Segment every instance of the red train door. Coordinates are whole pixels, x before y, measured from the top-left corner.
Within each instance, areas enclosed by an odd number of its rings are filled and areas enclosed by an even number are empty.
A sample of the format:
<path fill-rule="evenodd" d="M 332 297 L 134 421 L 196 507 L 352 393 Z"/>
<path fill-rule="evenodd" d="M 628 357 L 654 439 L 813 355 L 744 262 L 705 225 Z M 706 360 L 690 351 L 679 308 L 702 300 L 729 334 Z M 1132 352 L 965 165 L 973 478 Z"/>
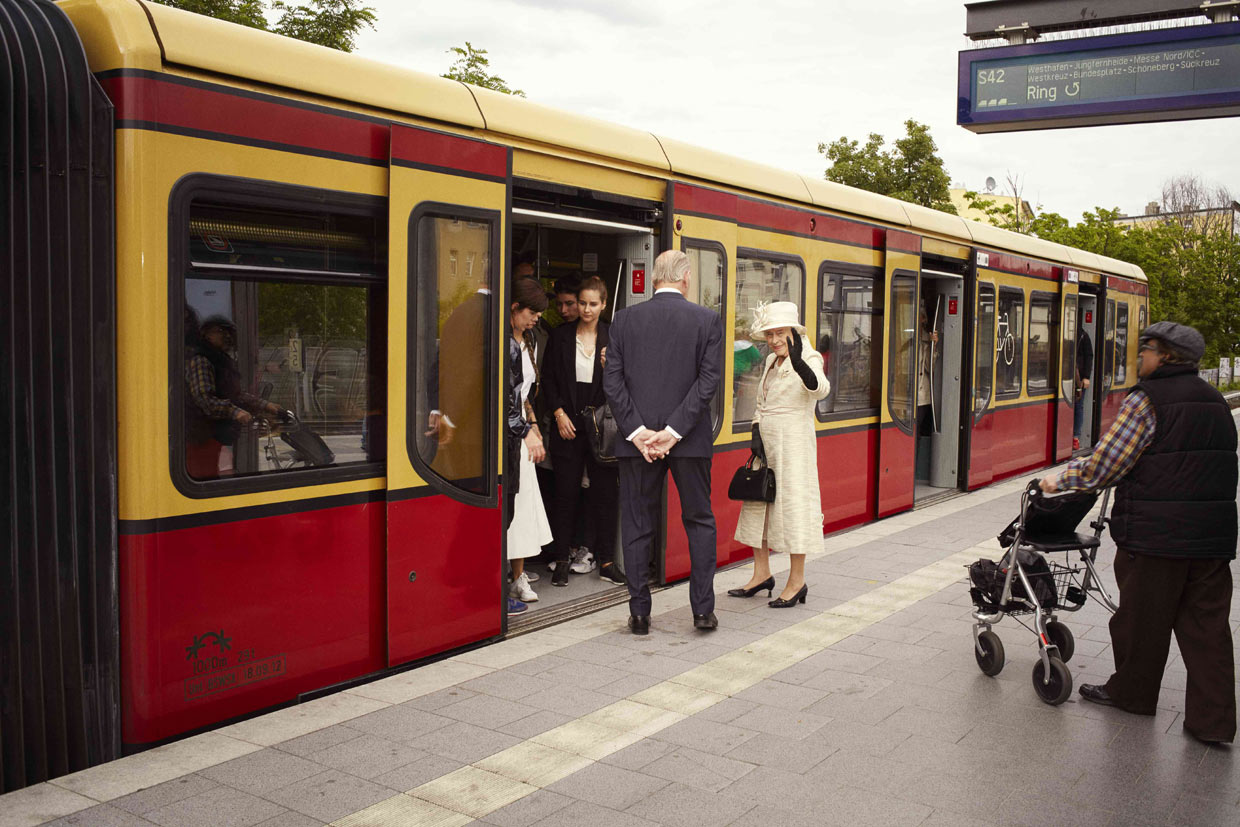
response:
<path fill-rule="evenodd" d="M 921 247 L 920 236 L 892 230 L 887 233 L 885 265 L 887 291 L 887 345 L 883 350 L 884 382 L 881 412 L 877 512 L 879 518 L 909 509 L 913 506 L 917 392 L 916 369 L 918 362 L 918 317 Z"/>
<path fill-rule="evenodd" d="M 1079 271 L 1064 267 L 1062 289 L 1062 316 L 1058 397 L 1054 454 L 1053 460 L 1057 462 L 1069 458 L 1072 453 L 1074 410 L 1076 395 L 1076 350 L 1079 279 Z"/>
<path fill-rule="evenodd" d="M 503 524 L 498 475 L 501 464 L 499 417 L 502 354 L 506 354 L 501 319 L 507 188 L 511 151 L 499 145 L 431 131 L 394 125 L 391 134 L 390 196 L 387 457 L 387 554 L 386 558 L 388 663 L 394 665 L 498 635 L 503 630 Z"/>

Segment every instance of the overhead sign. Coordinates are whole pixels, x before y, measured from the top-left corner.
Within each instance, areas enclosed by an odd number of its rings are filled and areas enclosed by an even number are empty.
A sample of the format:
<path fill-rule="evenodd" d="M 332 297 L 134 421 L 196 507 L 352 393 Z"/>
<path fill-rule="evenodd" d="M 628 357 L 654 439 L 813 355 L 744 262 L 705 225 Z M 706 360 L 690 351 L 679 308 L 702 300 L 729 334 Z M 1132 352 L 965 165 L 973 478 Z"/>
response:
<path fill-rule="evenodd" d="M 958 124 L 977 133 L 1240 115 L 1240 23 L 1217 23 L 1208 25 L 963 51 L 959 55 L 958 98 Z"/>

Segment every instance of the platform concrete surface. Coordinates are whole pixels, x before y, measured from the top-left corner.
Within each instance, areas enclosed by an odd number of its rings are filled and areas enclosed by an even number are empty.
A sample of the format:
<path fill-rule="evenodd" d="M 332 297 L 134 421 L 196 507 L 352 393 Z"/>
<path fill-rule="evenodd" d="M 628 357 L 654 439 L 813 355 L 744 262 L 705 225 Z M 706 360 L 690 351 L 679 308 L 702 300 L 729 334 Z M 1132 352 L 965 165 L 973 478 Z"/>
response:
<path fill-rule="evenodd" d="M 608 610 L 0 797 L 0 824 L 250 827 L 493 825 L 497 827 L 760 825 L 1240 825 L 1240 762 L 1236 748 L 1202 744 L 1181 730 L 1186 672 L 1173 646 L 1156 716 L 1144 717 L 1086 703 L 1074 693 L 1063 706 L 1047 707 L 1035 694 L 1030 677 L 1037 653 L 1034 636 L 1010 617 L 995 626 L 1007 649 L 1007 666 L 995 679 L 982 675 L 975 664 L 964 566 L 980 557 L 999 557 L 995 535 L 1015 516 L 1025 477 L 827 538 L 807 563 L 808 602 L 794 609 L 774 610 L 762 598 L 738 599 L 724 593 L 750 578 L 748 565 L 717 575 L 719 630 L 693 631 L 684 585 L 656 594 L 651 635 L 637 638 L 624 631 L 625 607 Z M 1091 601 L 1079 613 L 1060 615 L 1077 637 L 1070 665 L 1076 684 L 1104 682 L 1112 667 L 1106 611 Z M 1106 539 L 1099 556 L 1108 585 L 1114 546 Z"/>

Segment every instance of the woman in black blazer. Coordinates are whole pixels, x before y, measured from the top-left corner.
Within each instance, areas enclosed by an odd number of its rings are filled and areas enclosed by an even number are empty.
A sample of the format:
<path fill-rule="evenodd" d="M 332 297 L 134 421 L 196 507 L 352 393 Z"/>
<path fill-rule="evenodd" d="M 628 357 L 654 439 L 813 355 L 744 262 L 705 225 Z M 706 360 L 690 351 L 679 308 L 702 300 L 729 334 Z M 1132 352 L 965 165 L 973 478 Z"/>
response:
<path fill-rule="evenodd" d="M 552 580 L 554 586 L 566 586 L 570 567 L 570 543 L 577 520 L 583 471 L 587 472 L 589 483 L 585 496 L 586 526 L 593 526 L 594 539 L 592 549 L 602 577 L 617 583 L 625 582 L 614 562 L 618 505 L 618 467 L 614 464 L 605 465 L 594 462 L 587 440 L 586 421 L 581 412 L 588 406 L 601 407 L 606 401 L 603 389 L 603 368 L 608 337 L 608 326 L 600 317 L 607 304 L 608 290 L 600 278 L 585 279 L 578 291 L 579 319 L 574 323 L 561 324 L 549 337 L 542 378 L 546 403 L 554 418 L 549 447 L 555 480 L 554 508 L 551 519 L 555 543 L 555 569 Z"/>

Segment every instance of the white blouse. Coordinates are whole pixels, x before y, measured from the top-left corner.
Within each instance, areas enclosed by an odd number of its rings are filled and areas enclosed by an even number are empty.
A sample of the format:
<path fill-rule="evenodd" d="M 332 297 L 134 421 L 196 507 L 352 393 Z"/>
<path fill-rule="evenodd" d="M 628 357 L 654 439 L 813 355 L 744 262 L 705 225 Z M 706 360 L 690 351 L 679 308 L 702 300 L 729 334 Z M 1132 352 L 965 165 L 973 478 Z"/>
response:
<path fill-rule="evenodd" d="M 587 353 L 584 345 L 581 339 L 577 337 L 576 342 L 575 375 L 576 381 L 585 383 L 589 383 L 593 381 L 594 358 L 594 353 Z"/>

